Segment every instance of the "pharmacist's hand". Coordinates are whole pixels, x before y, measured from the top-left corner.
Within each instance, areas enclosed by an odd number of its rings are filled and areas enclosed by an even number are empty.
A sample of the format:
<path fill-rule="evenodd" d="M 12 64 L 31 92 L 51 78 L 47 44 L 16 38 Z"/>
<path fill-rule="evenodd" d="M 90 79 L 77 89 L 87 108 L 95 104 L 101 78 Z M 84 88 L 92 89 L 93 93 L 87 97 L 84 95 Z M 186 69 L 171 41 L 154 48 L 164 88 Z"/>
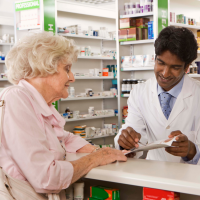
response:
<path fill-rule="evenodd" d="M 141 137 L 141 134 L 137 133 L 133 128 L 129 127 L 125 128 L 127 129 L 122 130 L 121 135 L 120 135 L 118 140 L 118 144 L 125 149 L 129 150 L 130 149 L 135 147 L 137 148 L 139 147 L 138 143 Z"/>
<path fill-rule="evenodd" d="M 97 161 L 99 162 L 99 165 L 108 165 L 106 164 L 112 163 L 116 161 L 127 161 L 127 157 L 122 153 L 122 151 L 115 149 L 111 149 L 113 148 L 105 147 L 107 148 L 103 148 L 94 153 Z"/>
<path fill-rule="evenodd" d="M 194 144 L 194 143 L 189 140 L 188 139 L 186 135 L 182 134 L 182 132 L 180 131 L 174 131 L 167 137 L 172 138 L 176 136 L 178 137 L 174 138 L 177 140 L 171 144 L 174 147 L 169 147 L 165 148 L 166 151 L 171 154 L 175 156 L 183 157 L 187 157 L 189 160 L 193 159 L 193 158 L 196 154 L 196 148 Z"/>

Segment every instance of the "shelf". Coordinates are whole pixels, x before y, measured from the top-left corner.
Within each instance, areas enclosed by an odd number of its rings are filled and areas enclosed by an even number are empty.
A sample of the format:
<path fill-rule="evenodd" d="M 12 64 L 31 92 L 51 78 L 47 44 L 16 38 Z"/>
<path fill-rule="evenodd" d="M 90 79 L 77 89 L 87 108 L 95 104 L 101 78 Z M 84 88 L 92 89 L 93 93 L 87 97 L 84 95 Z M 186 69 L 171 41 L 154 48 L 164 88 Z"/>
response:
<path fill-rule="evenodd" d="M 0 45 L 3 45 L 8 46 L 6 45 L 11 46 L 15 44 L 13 43 L 0 43 Z"/>
<path fill-rule="evenodd" d="M 116 115 L 104 115 L 102 116 L 95 116 L 86 118 L 72 119 L 74 118 L 70 119 L 65 119 L 66 122 L 78 121 L 87 120 L 96 119 L 107 118 L 112 117 L 116 117 Z"/>
<path fill-rule="evenodd" d="M 148 12 L 146 13 L 142 13 L 127 15 L 120 15 L 120 19 L 126 18 L 130 18 L 141 17 L 149 16 L 153 16 L 153 12 Z"/>
<path fill-rule="evenodd" d="M 113 57 L 109 57 L 95 56 L 78 56 L 78 59 L 94 59 L 107 60 L 117 60 L 112 58 Z"/>
<path fill-rule="evenodd" d="M 0 78 L 0 81 L 8 81 L 8 79 L 6 78 Z"/>
<path fill-rule="evenodd" d="M 139 44 L 144 44 L 153 43 L 156 41 L 153 39 L 146 39 L 148 40 L 143 40 L 129 41 L 120 42 L 120 45 L 127 45 L 136 44 L 134 45 Z"/>
<path fill-rule="evenodd" d="M 170 22 L 170 26 L 174 26 L 183 27 L 190 29 L 200 29 L 200 26 L 190 25 L 179 23 L 174 23 Z"/>
<path fill-rule="evenodd" d="M 88 138 L 83 138 L 86 140 L 90 140 L 102 138 L 114 136 L 117 134 L 110 134 L 112 135 L 107 135 L 94 137 Z"/>
<path fill-rule="evenodd" d="M 154 67 L 150 66 L 152 67 L 133 67 L 121 68 L 121 71 L 144 71 L 147 70 L 145 71 L 150 70 L 154 70 Z"/>
<path fill-rule="evenodd" d="M 105 38 L 100 37 L 96 36 L 87 36 L 74 34 L 64 33 L 58 33 L 58 35 L 66 37 L 74 37 L 78 38 L 91 39 L 95 39 L 99 40 L 97 39 L 101 40 L 116 41 L 116 40 Z"/>
<path fill-rule="evenodd" d="M 200 53 L 200 50 L 198 50 L 197 53 Z"/>
<path fill-rule="evenodd" d="M 83 97 L 69 98 L 69 97 L 66 99 L 61 99 L 61 101 L 71 101 L 74 100 L 72 101 L 77 100 L 86 100 L 101 99 L 105 99 L 118 98 L 116 96 L 112 96 L 106 97 L 107 96 L 103 97 L 102 96 L 100 97 Z"/>
<path fill-rule="evenodd" d="M 131 95 L 129 94 L 121 94 L 121 97 L 129 97 Z"/>
<path fill-rule="evenodd" d="M 80 76 L 75 76 L 73 77 L 77 80 L 78 79 L 82 80 L 95 79 L 118 79 L 111 76 L 94 77 L 90 77 Z"/>
<path fill-rule="evenodd" d="M 5 61 L 0 60 L 0 63 L 5 63 Z"/>
<path fill-rule="evenodd" d="M 200 79 L 200 74 L 188 74 L 188 76 L 193 77 L 199 77 Z"/>

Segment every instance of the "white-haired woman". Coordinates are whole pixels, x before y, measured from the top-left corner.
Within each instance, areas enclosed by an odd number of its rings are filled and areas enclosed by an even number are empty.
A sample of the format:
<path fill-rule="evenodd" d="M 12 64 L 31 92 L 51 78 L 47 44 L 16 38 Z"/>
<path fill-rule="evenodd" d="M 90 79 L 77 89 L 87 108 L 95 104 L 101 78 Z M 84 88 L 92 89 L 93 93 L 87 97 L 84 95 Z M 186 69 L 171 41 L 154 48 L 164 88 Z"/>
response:
<path fill-rule="evenodd" d="M 74 77 L 71 71 L 72 63 L 77 59 L 78 53 L 73 41 L 60 36 L 54 36 L 49 33 L 43 32 L 44 33 L 33 34 L 21 39 L 11 50 L 6 57 L 6 66 L 8 70 L 7 74 L 10 82 L 18 86 L 11 89 L 5 94 L 5 111 L 0 152 L 0 165 L 7 174 L 12 178 L 28 182 L 34 189 L 38 193 L 44 193 L 50 191 L 58 192 L 64 189 L 90 171 L 91 169 L 100 165 L 105 165 L 113 162 L 117 160 L 126 161 L 126 158 L 121 151 L 109 148 L 107 148 L 95 151 L 95 147 L 90 144 L 80 137 L 68 132 L 64 131 L 64 127 L 65 121 L 55 109 L 52 105 L 53 101 L 68 97 L 68 90 L 70 83 L 75 82 Z M 75 161 L 70 162 L 66 161 L 66 152 L 71 152 L 92 153 Z M 7 88 L 0 95 L 1 98 Z"/>

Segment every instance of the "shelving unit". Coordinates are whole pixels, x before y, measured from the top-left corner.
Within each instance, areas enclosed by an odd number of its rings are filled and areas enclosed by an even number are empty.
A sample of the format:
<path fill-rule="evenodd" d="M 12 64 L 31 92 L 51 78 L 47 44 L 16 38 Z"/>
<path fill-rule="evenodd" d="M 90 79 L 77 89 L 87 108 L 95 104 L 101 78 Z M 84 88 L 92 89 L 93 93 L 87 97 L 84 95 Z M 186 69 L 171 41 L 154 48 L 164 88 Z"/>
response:
<path fill-rule="evenodd" d="M 107 38 L 100 37 L 96 36 L 87 36 L 74 34 L 64 33 L 58 33 L 58 35 L 66 37 L 80 38 L 85 39 L 91 39 L 102 40 L 111 41 L 115 41 L 115 40 Z"/>
<path fill-rule="evenodd" d="M 94 56 L 78 56 L 78 59 L 89 59 L 102 60 L 117 60 L 111 57 Z"/>
<path fill-rule="evenodd" d="M 96 139 L 110 137 L 115 136 L 115 134 L 110 134 L 110 135 L 96 136 L 97 137 L 84 138 L 87 140 L 95 140 Z"/>
<path fill-rule="evenodd" d="M 128 41 L 120 42 L 120 45 L 131 45 L 144 44 L 153 43 L 156 41 L 153 39 L 148 39 L 146 40 L 142 40 L 132 41 Z"/>
<path fill-rule="evenodd" d="M 1 60 L 0 60 L 0 63 L 5 63 L 4 59 L 3 61 Z"/>
<path fill-rule="evenodd" d="M 0 43 L 0 45 L 3 45 L 8 46 L 6 45 L 11 46 L 15 44 L 11 43 Z"/>
<path fill-rule="evenodd" d="M 200 78 L 200 74 L 187 74 L 191 77 L 196 78 Z"/>
<path fill-rule="evenodd" d="M 120 15 L 120 19 L 127 18 L 135 18 L 138 17 L 136 18 L 145 17 L 149 17 L 154 15 L 154 13 L 152 12 L 148 12 L 146 13 L 142 13 L 127 15 Z"/>
<path fill-rule="evenodd" d="M 190 29 L 200 29 L 200 26 L 193 25 L 189 25 L 180 23 L 173 23 L 171 21 L 169 25 L 171 26 L 182 27 Z"/>
<path fill-rule="evenodd" d="M 78 76 L 74 76 L 75 79 L 80 80 L 90 80 L 94 79 L 95 80 L 108 79 L 108 80 L 111 79 L 117 79 L 112 76 L 106 76 L 96 77 L 92 77 Z"/>
<path fill-rule="evenodd" d="M 108 97 L 104 96 L 106 97 L 99 96 L 101 97 L 97 96 L 99 97 L 80 97 L 72 98 L 68 97 L 67 99 L 61 99 L 61 101 L 72 101 L 76 100 L 74 101 L 81 100 L 88 100 L 103 99 L 109 99 L 116 98 L 116 96 L 106 96 Z"/>
<path fill-rule="evenodd" d="M 133 67 L 121 68 L 121 71 L 143 71 L 154 70 L 154 67 L 150 66 L 151 67 Z"/>
<path fill-rule="evenodd" d="M 121 94 L 121 97 L 129 97 L 131 95 L 129 94 Z"/>
<path fill-rule="evenodd" d="M 74 118 L 70 119 L 65 119 L 66 124 L 67 122 L 80 121 L 87 120 L 100 119 L 107 118 L 116 117 L 116 115 L 105 115 L 101 116 L 96 116 L 84 118 L 72 119 Z"/>

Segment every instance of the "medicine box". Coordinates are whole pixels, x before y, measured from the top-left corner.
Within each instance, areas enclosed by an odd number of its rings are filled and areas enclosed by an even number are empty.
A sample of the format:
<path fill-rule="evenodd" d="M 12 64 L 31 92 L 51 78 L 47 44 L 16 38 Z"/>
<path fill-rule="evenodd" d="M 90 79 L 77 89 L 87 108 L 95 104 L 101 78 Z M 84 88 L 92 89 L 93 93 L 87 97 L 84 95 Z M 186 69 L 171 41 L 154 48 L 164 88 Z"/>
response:
<path fill-rule="evenodd" d="M 102 200 L 120 200 L 120 193 L 118 189 L 114 189 L 100 186 L 91 186 L 90 189 L 90 197 Z"/>
<path fill-rule="evenodd" d="M 142 40 L 148 39 L 148 29 L 146 28 L 142 28 Z"/>
<path fill-rule="evenodd" d="M 136 28 L 129 28 L 131 29 L 127 29 L 127 41 L 132 41 L 136 40 Z"/>
<path fill-rule="evenodd" d="M 132 67 L 132 56 L 122 56 L 121 59 L 121 67 L 125 68 L 128 67 Z"/>
<path fill-rule="evenodd" d="M 153 25 L 153 21 L 149 21 L 151 22 L 148 22 L 148 39 L 154 39 L 154 32 Z"/>
<path fill-rule="evenodd" d="M 122 29 L 118 31 L 119 37 L 119 41 L 126 41 L 127 39 L 127 29 Z"/>
<path fill-rule="evenodd" d="M 143 28 L 147 28 L 148 26 L 148 22 L 151 20 L 148 18 L 139 18 L 137 19 L 136 20 L 136 27 Z"/>
<path fill-rule="evenodd" d="M 135 27 L 136 25 L 136 19 L 134 18 L 127 18 L 123 19 L 120 19 L 120 29 L 129 28 Z"/>
<path fill-rule="evenodd" d="M 164 200 L 162 199 L 169 200 L 180 200 L 180 193 L 173 192 L 169 191 L 162 190 L 149 188 L 143 188 L 143 200 Z"/>
<path fill-rule="evenodd" d="M 142 40 L 142 28 L 136 28 L 136 40 Z"/>

